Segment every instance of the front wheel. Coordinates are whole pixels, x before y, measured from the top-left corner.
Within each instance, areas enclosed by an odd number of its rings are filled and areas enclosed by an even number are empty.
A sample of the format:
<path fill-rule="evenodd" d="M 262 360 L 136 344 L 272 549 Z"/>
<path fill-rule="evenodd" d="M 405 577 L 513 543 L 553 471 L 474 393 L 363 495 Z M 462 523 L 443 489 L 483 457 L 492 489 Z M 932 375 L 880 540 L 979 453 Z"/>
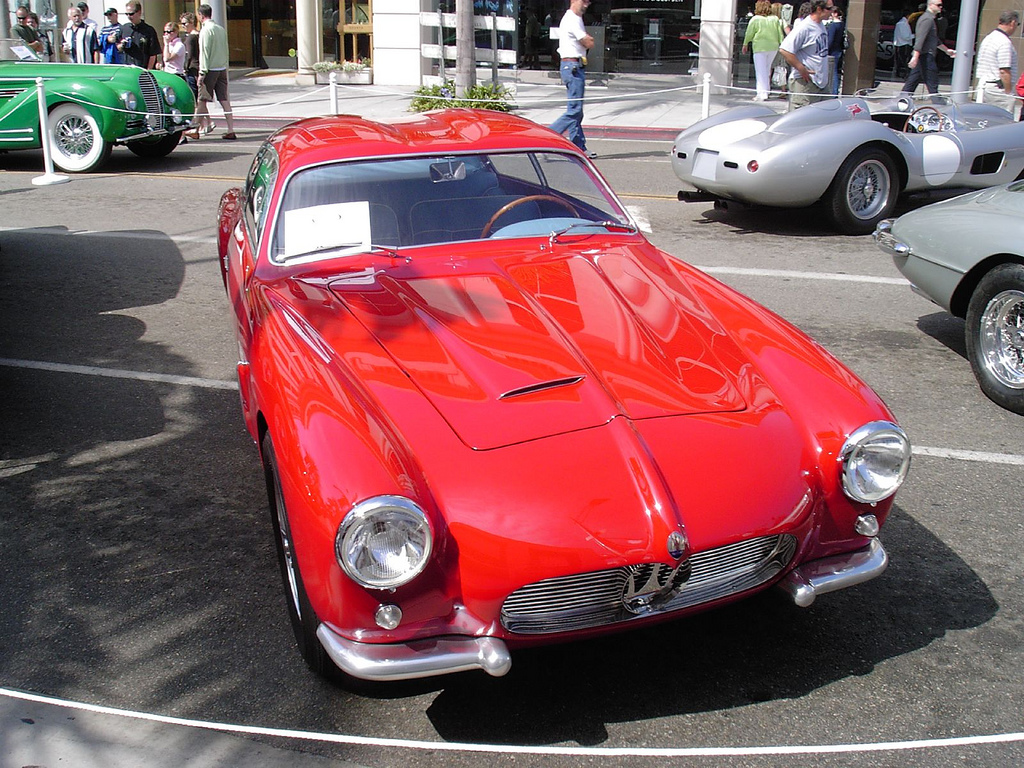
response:
<path fill-rule="evenodd" d="M 895 165 L 889 155 L 882 150 L 864 147 L 852 152 L 843 163 L 836 175 L 826 195 L 830 216 L 838 230 L 847 234 L 867 234 L 872 232 L 879 221 L 890 216 L 895 207 L 899 191 L 899 178 Z"/>
<path fill-rule="evenodd" d="M 106 161 L 112 149 L 111 144 L 105 140 L 101 134 L 99 124 L 94 115 L 79 104 L 66 103 L 56 106 L 49 114 L 48 122 L 50 143 L 54 165 L 66 172 L 85 172 L 93 170 Z"/>
<path fill-rule="evenodd" d="M 167 155 L 176 148 L 181 138 L 181 133 L 177 132 L 156 138 L 144 139 L 127 142 L 126 145 L 133 153 L 140 157 L 147 158 L 160 158 Z"/>
<path fill-rule="evenodd" d="M 283 495 L 274 446 L 268 432 L 261 441 L 261 451 L 279 564 L 286 595 L 288 612 L 299 651 L 308 665 L 316 674 L 329 679 L 340 680 L 341 673 L 331 660 L 316 635 L 320 622 L 311 605 L 305 589 L 296 557 L 289 518 Z"/>
<path fill-rule="evenodd" d="M 974 374 L 984 394 L 1000 406 L 1016 413 L 1024 415 L 1024 264 L 1003 264 L 993 269 L 983 277 L 972 296 L 967 310 L 965 331 L 968 356 Z"/>

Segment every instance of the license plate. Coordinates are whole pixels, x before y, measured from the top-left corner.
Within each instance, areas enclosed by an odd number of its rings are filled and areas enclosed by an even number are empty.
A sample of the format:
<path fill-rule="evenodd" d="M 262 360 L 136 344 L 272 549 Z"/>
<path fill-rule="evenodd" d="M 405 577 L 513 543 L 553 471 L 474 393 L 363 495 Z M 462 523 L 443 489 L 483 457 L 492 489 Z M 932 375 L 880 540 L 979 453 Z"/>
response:
<path fill-rule="evenodd" d="M 712 181 L 716 181 L 716 175 L 717 161 L 719 153 L 712 151 L 698 149 L 695 154 L 692 174 L 694 177 Z"/>

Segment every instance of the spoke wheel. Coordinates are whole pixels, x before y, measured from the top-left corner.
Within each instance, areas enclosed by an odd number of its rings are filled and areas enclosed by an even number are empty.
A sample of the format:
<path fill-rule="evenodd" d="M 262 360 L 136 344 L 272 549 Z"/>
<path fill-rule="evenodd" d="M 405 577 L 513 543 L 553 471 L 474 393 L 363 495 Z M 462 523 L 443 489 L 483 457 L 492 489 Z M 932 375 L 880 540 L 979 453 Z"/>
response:
<path fill-rule="evenodd" d="M 1017 264 L 1004 264 L 989 272 L 979 284 L 969 304 L 965 331 L 968 353 L 974 374 L 986 396 L 1003 407 L 1024 415 L 1024 266 Z"/>
<path fill-rule="evenodd" d="M 898 195 L 898 175 L 892 159 L 881 149 L 861 148 L 850 155 L 839 169 L 826 196 L 830 207 L 831 218 L 840 231 L 850 234 L 865 234 L 873 231 L 877 223 L 891 214 L 895 207 Z"/>
<path fill-rule="evenodd" d="M 111 146 L 102 136 L 98 122 L 94 116 L 80 105 L 65 103 L 57 106 L 50 112 L 48 120 L 49 128 L 49 138 L 54 165 L 67 172 L 84 172 L 93 170 L 103 163 L 110 154 Z"/>

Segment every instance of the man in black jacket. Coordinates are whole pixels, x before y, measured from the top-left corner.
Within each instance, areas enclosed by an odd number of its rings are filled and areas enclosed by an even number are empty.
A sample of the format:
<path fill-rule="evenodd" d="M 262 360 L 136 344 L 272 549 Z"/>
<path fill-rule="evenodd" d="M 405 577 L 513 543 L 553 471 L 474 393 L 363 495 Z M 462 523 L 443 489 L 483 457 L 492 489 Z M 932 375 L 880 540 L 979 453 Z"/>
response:
<path fill-rule="evenodd" d="M 134 0 L 130 0 L 126 5 L 125 15 L 129 18 L 129 22 L 121 26 L 121 38 L 117 45 L 118 49 L 122 54 L 125 63 L 149 69 L 155 68 L 157 57 L 161 49 L 160 39 L 155 29 L 142 19 L 142 5 Z"/>

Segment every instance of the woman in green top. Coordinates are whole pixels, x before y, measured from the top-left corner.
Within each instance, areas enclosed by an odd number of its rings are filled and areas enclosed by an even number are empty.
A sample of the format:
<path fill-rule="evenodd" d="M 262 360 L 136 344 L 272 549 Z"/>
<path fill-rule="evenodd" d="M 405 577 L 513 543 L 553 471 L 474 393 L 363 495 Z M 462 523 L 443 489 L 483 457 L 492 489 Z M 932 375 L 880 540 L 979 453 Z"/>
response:
<path fill-rule="evenodd" d="M 755 7 L 755 15 L 748 24 L 742 48 L 743 53 L 747 53 L 749 47 L 753 52 L 756 81 L 756 94 L 753 101 L 767 101 L 770 92 L 772 64 L 784 37 L 781 19 L 771 13 L 771 3 L 767 0 L 758 0 Z"/>

